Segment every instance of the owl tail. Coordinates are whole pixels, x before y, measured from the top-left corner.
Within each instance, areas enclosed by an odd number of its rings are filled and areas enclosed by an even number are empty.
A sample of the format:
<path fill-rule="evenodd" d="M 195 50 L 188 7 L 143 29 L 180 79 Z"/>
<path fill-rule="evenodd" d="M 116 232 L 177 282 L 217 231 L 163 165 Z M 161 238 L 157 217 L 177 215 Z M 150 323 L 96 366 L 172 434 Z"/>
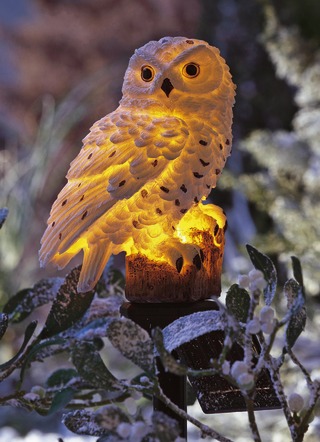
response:
<path fill-rule="evenodd" d="M 97 283 L 112 253 L 112 249 L 110 244 L 106 241 L 102 241 L 90 245 L 90 248 L 84 250 L 84 257 L 77 288 L 78 292 L 87 292 L 93 289 Z"/>

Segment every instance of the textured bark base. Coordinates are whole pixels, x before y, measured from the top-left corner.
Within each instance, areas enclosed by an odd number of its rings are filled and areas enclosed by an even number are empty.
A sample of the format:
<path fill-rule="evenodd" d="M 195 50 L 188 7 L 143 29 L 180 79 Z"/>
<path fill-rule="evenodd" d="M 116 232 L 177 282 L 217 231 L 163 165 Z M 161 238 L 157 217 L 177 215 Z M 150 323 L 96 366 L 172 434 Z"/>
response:
<path fill-rule="evenodd" d="M 126 297 L 129 301 L 142 303 L 149 302 L 155 303 L 168 302 L 192 302 L 209 298 L 212 296 L 219 296 L 221 292 L 221 278 L 224 244 L 224 234 L 223 229 L 219 229 L 215 238 L 210 232 L 193 229 L 192 233 L 193 243 L 198 245 L 203 250 L 204 258 L 200 271 L 193 265 L 183 266 L 181 273 L 178 273 L 177 269 L 166 263 L 149 260 L 145 255 L 140 254 L 130 255 L 126 257 Z M 219 246 L 215 246 L 214 239 L 219 243 Z"/>

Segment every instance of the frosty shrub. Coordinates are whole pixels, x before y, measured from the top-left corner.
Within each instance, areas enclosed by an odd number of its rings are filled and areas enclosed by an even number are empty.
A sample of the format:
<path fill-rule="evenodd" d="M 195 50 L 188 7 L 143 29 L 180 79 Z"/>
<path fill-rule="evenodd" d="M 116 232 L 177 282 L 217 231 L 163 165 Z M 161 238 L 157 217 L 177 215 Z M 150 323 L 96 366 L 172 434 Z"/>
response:
<path fill-rule="evenodd" d="M 0 366 L 0 381 L 13 385 L 10 379 L 20 377 L 16 388 L 0 399 L 0 405 L 22 408 L 46 416 L 64 410 L 63 422 L 68 429 L 77 434 L 95 436 L 99 442 L 110 441 L 169 441 L 180 440 L 178 423 L 161 412 L 146 413 L 146 404 L 154 396 L 162 400 L 177 414 L 199 428 L 203 437 L 207 436 L 219 441 L 231 440 L 180 409 L 165 396 L 157 379 L 156 357 L 160 357 L 167 370 L 176 374 L 196 378 L 218 374 L 240 390 L 245 402 L 253 440 L 259 441 L 260 437 L 254 409 L 257 378 L 263 369 L 268 371 L 284 415 L 293 441 L 302 441 L 307 431 L 311 417 L 320 394 L 320 381 L 313 379 L 294 353 L 293 346 L 304 329 L 306 321 L 305 298 L 302 274 L 299 259 L 292 257 L 294 279 L 288 280 L 283 288 L 278 289 L 276 271 L 270 259 L 251 246 L 246 246 L 254 269 L 247 275 L 241 275 L 238 282 L 228 290 L 225 304 L 216 299 L 218 310 L 200 312 L 178 319 L 164 329 L 154 329 L 151 336 L 131 320 L 119 316 L 119 309 L 124 300 L 124 279 L 119 272 L 109 267 L 93 292 L 77 293 L 76 286 L 80 269 L 75 267 L 66 278 L 52 278 L 40 281 L 32 287 L 20 291 L 6 303 L 0 316 L 0 339 L 5 337 L 7 329 L 24 320 L 26 325 L 20 349 L 12 358 Z M 175 359 L 171 352 L 180 346 L 217 329 L 224 330 L 224 340 L 221 354 L 216 358 L 212 358 L 208 369 L 196 370 Z M 121 354 L 139 368 L 139 373 L 133 377 L 121 378 L 111 372 L 100 353 L 107 339 Z M 304 376 L 307 393 L 303 399 L 298 393 L 288 393 L 280 370 L 290 360 L 295 370 Z M 34 385 L 26 389 L 26 377 L 35 362 L 47 363 L 48 357 L 57 359 L 59 368 L 49 373 L 43 385 Z M 28 317 L 36 308 L 46 304 L 52 304 L 43 325 L 35 321 L 28 322 Z M 234 342 L 240 343 L 244 350 L 242 360 L 230 362 L 230 350 Z M 261 348 L 260 354 L 254 360 L 252 352 L 252 335 L 258 338 Z M 282 340 L 277 340 L 277 357 L 273 356 L 276 338 L 280 336 Z M 1 223 L 5 221 L 7 211 L 0 211 Z M 281 304 L 285 300 L 285 308 L 274 308 Z"/>

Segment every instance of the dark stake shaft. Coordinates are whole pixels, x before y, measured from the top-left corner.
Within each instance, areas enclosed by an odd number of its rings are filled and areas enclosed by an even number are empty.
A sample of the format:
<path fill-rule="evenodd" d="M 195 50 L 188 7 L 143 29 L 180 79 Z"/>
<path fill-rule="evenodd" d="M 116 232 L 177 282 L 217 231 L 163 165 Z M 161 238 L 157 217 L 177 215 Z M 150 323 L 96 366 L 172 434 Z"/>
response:
<path fill-rule="evenodd" d="M 215 302 L 208 300 L 191 303 L 134 303 L 126 302 L 121 307 L 121 314 L 127 318 L 132 320 L 143 328 L 150 334 L 152 329 L 159 327 L 162 329 L 180 317 L 201 311 L 216 309 Z M 178 376 L 167 371 L 165 371 L 160 361 L 157 361 L 159 372 L 158 378 L 161 387 L 165 395 L 182 410 L 187 411 L 186 384 L 186 376 Z M 161 401 L 154 397 L 153 403 L 155 411 L 160 411 L 175 419 L 179 424 L 181 437 L 187 438 L 187 421 L 176 414 Z"/>

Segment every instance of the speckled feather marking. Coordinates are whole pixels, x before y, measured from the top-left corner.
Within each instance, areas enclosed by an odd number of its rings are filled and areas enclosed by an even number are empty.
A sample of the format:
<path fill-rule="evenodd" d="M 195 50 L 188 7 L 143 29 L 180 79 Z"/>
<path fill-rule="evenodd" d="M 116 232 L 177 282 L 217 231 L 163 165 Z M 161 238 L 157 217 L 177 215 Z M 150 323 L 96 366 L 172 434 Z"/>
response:
<path fill-rule="evenodd" d="M 161 250 L 172 260 L 171 254 L 183 249 L 182 245 L 178 245 L 174 233 L 180 219 L 193 207 L 197 206 L 209 193 L 221 173 L 231 149 L 232 136 L 231 129 L 234 88 L 228 68 L 218 50 L 199 40 L 166 37 L 158 42 L 151 42 L 136 51 L 131 59 L 124 79 L 123 96 L 118 109 L 95 123 L 87 137 L 79 154 L 71 164 L 67 176 L 68 182 L 58 196 L 51 210 L 47 228 L 41 242 L 40 261 L 43 266 L 50 261 L 63 268 L 76 254 L 83 250 L 84 258 L 78 290 L 87 291 L 95 285 L 110 255 L 124 250 L 128 253 L 142 252 L 147 254 L 153 250 Z M 184 77 L 184 68 L 189 62 L 200 66 L 200 74 L 194 80 Z M 142 65 L 151 67 L 154 77 L 145 83 L 141 76 Z M 163 86 L 165 77 L 171 84 L 170 92 Z"/>

